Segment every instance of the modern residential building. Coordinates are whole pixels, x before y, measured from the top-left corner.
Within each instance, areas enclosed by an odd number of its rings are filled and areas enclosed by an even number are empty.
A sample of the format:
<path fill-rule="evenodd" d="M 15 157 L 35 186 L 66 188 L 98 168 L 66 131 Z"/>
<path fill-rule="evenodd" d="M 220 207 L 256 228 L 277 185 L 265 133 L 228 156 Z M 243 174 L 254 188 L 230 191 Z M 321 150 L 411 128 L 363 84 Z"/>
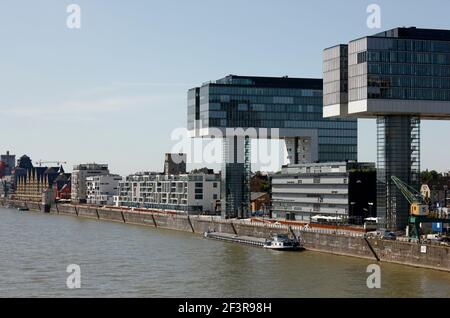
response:
<path fill-rule="evenodd" d="M 377 149 L 378 153 L 377 172 L 377 214 L 383 221 L 380 226 L 394 230 L 405 229 L 409 221 L 409 204 L 391 180 L 393 175 L 420 191 L 420 119 L 450 119 L 450 30 L 421 29 L 412 27 L 410 28 L 397 28 L 351 41 L 349 44 L 341 44 L 324 50 L 324 117 L 331 118 L 377 118 Z"/>
<path fill-rule="evenodd" d="M 355 224 L 361 224 L 364 218 L 376 216 L 376 175 L 375 164 L 371 163 L 341 162 L 329 163 L 315 163 L 284 166 L 280 173 L 271 174 L 272 194 L 272 217 L 305 221 L 310 221 L 312 216 L 324 216 L 339 217 Z"/>
<path fill-rule="evenodd" d="M 5 166 L 4 167 L 3 175 L 5 176 L 9 176 L 12 174 L 12 170 L 13 170 L 16 164 L 16 157 L 15 155 L 11 155 L 9 151 L 7 151 L 5 155 L 0 155 L 0 162 L 3 162 Z"/>
<path fill-rule="evenodd" d="M 165 153 L 164 172 L 164 174 L 173 175 L 186 174 L 186 165 L 187 155 L 182 153 L 178 154 Z"/>
<path fill-rule="evenodd" d="M 218 174 L 196 174 L 170 175 L 155 173 L 138 173 L 130 176 L 119 182 L 118 196 L 114 198 L 116 206 L 136 207 L 171 210 L 198 214 L 203 213 L 215 213 L 215 201 L 220 198 L 220 179 Z"/>
<path fill-rule="evenodd" d="M 95 205 L 114 205 L 114 198 L 112 198 L 118 194 L 118 186 L 120 181 L 122 181 L 122 177 L 118 175 L 110 174 L 106 175 L 92 176 L 86 178 L 86 185 L 87 203 Z"/>
<path fill-rule="evenodd" d="M 86 178 L 93 176 L 108 175 L 109 173 L 108 164 L 102 164 L 91 163 L 87 164 L 74 165 L 72 175 L 71 198 L 73 203 L 87 203 L 87 195 Z"/>
<path fill-rule="evenodd" d="M 188 129 L 192 137 L 217 137 L 217 131 L 223 139 L 222 196 L 222 217 L 245 217 L 249 209 L 250 199 L 250 138 L 279 138 L 285 140 L 290 163 L 294 164 L 310 162 L 357 160 L 357 122 L 353 119 L 323 119 L 322 79 L 313 79 L 278 77 L 259 77 L 230 75 L 213 82 L 209 82 L 188 91 Z M 249 135 L 250 130 L 253 135 Z"/>

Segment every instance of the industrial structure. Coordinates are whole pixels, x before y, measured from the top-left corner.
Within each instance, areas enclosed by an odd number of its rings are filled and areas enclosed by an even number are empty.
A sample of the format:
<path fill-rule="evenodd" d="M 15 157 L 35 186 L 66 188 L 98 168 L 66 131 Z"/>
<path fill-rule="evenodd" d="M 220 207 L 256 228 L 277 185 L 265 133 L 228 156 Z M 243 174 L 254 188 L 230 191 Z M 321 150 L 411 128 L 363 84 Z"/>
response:
<path fill-rule="evenodd" d="M 392 175 L 391 179 L 403 195 L 410 205 L 410 212 L 408 232 L 408 236 L 420 239 L 421 233 L 421 223 L 430 223 L 439 224 L 439 226 L 442 230 L 443 225 L 450 225 L 450 219 L 448 215 L 448 212 L 430 211 L 430 206 L 429 197 L 425 196 L 414 188 L 410 186 L 397 177 Z"/>
<path fill-rule="evenodd" d="M 394 230 L 405 229 L 409 221 L 409 204 L 395 184 L 391 177 L 395 176 L 416 190 L 420 189 L 420 120 L 425 119 L 450 119 L 450 30 L 419 29 L 412 28 L 397 28 L 362 38 L 326 49 L 324 53 L 324 116 L 328 118 L 377 118 L 377 214 L 381 221 L 380 226 Z"/>
<path fill-rule="evenodd" d="M 223 218 L 248 216 L 250 200 L 250 143 L 252 138 L 267 139 L 284 139 L 288 154 L 288 159 L 291 164 L 314 162 L 357 160 L 357 123 L 355 119 L 323 119 L 322 79 L 314 79 L 279 77 L 259 77 L 230 75 L 213 82 L 209 82 L 188 91 L 188 129 L 192 137 L 211 138 L 223 138 L 223 162 L 221 174 L 222 190 L 221 204 Z"/>

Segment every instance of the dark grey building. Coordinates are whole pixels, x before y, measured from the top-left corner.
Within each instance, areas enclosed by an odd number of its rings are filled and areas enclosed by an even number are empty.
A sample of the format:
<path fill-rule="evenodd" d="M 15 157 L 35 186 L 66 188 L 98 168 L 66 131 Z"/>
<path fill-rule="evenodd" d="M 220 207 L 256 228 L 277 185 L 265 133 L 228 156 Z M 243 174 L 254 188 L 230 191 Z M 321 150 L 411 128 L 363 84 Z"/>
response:
<path fill-rule="evenodd" d="M 328 118 L 342 117 L 347 118 L 363 117 L 377 119 L 378 183 L 378 216 L 385 221 L 383 226 L 392 229 L 404 229 L 408 223 L 409 204 L 391 181 L 393 175 L 419 190 L 420 186 L 420 119 L 450 119 L 450 31 L 412 28 L 397 28 L 351 41 L 348 45 L 342 44 L 324 50 L 324 116 Z"/>
<path fill-rule="evenodd" d="M 219 131 L 223 139 L 224 157 L 222 171 L 222 213 L 224 217 L 245 216 L 250 200 L 249 194 L 250 170 L 250 138 L 279 138 L 285 140 L 290 163 L 295 164 L 313 162 L 357 160 L 357 123 L 355 119 L 323 119 L 322 79 L 313 79 L 278 77 L 259 77 L 230 75 L 216 81 L 206 83 L 199 87 L 188 90 L 188 127 L 192 137 L 207 137 L 216 136 Z M 242 128 L 244 132 L 230 134 L 229 128 Z M 244 131 L 253 128 L 256 133 L 250 136 Z"/>
<path fill-rule="evenodd" d="M 5 164 L 5 176 L 8 176 L 12 174 L 12 170 L 13 170 L 16 164 L 16 157 L 15 155 L 11 155 L 9 151 L 7 151 L 5 155 L 0 155 L 0 161 L 3 161 Z"/>
<path fill-rule="evenodd" d="M 164 174 L 169 175 L 173 175 L 186 174 L 186 160 L 187 158 L 186 154 L 182 153 L 176 154 L 166 153 L 165 155 L 164 168 Z"/>

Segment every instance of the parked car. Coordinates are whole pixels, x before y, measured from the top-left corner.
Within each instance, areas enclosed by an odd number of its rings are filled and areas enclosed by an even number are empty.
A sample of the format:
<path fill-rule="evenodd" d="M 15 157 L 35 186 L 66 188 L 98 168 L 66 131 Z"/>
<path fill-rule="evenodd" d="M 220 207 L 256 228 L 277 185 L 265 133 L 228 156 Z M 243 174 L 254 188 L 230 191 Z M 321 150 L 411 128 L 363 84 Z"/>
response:
<path fill-rule="evenodd" d="M 387 231 L 383 233 L 383 239 L 390 240 L 396 240 L 397 238 L 396 234 L 393 232 Z"/>
<path fill-rule="evenodd" d="M 441 245 L 443 245 L 450 246 L 450 237 L 440 237 L 438 241 L 439 241 Z"/>

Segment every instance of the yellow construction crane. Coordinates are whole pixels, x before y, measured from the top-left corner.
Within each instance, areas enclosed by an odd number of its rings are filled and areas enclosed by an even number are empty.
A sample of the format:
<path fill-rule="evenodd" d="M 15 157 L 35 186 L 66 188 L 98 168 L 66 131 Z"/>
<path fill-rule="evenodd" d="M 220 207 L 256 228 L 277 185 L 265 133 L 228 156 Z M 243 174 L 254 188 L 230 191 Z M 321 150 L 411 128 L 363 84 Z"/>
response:
<path fill-rule="evenodd" d="M 401 180 L 395 176 L 390 177 L 394 183 L 401 192 L 406 199 L 410 204 L 410 216 L 428 216 L 430 212 L 428 204 L 427 205 L 426 200 L 421 193 Z"/>

